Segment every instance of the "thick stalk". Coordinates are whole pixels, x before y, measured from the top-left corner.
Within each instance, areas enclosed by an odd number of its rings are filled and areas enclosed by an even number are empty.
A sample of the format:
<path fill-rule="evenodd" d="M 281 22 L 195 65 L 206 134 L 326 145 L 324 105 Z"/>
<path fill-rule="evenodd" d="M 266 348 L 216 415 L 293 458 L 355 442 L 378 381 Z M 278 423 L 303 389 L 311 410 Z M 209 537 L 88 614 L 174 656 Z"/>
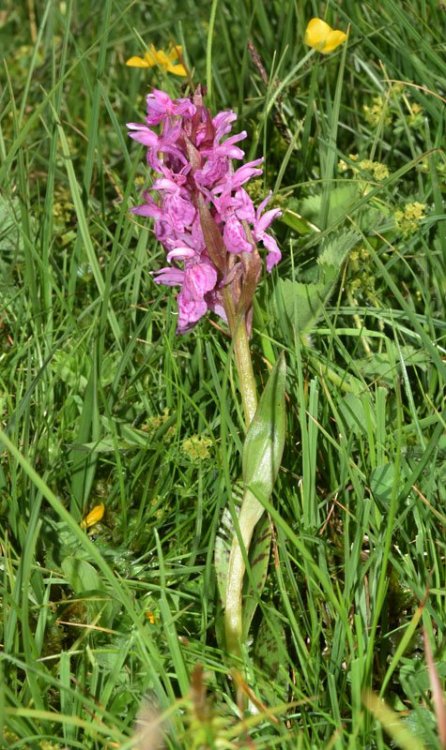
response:
<path fill-rule="evenodd" d="M 255 414 L 257 406 L 257 393 L 248 336 L 244 317 L 237 321 L 233 335 L 233 343 L 234 355 L 238 377 L 246 427 L 248 428 Z"/>
<path fill-rule="evenodd" d="M 244 496 L 238 519 L 240 536 L 234 533 L 228 566 L 225 607 L 225 627 L 226 643 L 228 651 L 233 656 L 240 657 L 242 653 L 242 632 L 243 628 L 242 611 L 242 600 L 243 582 L 246 569 L 243 551 L 248 552 L 255 526 L 262 515 L 264 509 L 251 492 L 247 491 Z M 224 300 L 232 337 L 234 354 L 245 420 L 247 430 L 256 412 L 257 404 L 257 392 L 247 330 L 244 315 L 236 316 L 229 290 Z"/>
<path fill-rule="evenodd" d="M 244 315 L 236 313 L 230 289 L 227 286 L 224 292 L 224 305 L 232 338 L 234 355 L 238 377 L 239 388 L 241 395 L 246 427 L 247 430 L 253 418 L 257 407 L 257 393 L 247 329 Z"/>

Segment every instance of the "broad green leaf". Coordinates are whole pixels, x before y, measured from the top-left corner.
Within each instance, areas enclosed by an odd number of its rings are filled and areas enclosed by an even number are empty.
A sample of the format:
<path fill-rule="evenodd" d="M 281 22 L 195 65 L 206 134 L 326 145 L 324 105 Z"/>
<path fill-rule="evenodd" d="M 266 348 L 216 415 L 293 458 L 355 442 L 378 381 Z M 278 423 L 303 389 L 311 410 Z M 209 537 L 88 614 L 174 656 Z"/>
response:
<path fill-rule="evenodd" d="M 389 208 L 379 203 L 370 202 L 364 205 L 363 200 L 366 183 L 341 182 L 338 186 L 330 190 L 328 211 L 326 226 L 342 226 L 342 219 L 346 223 L 354 215 L 356 225 L 363 234 L 373 234 L 379 226 L 381 232 L 387 231 L 392 225 Z M 309 226 L 314 227 L 320 232 L 321 217 L 322 193 L 305 197 L 302 201 L 295 201 L 292 205 L 293 212 L 303 221 L 307 220 Z"/>
<path fill-rule="evenodd" d="M 357 232 L 351 231 L 346 231 L 333 237 L 327 241 L 323 243 L 320 254 L 318 258 L 318 263 L 321 268 L 323 275 L 323 282 L 333 281 L 333 273 L 339 271 L 348 254 L 352 249 L 360 241 L 360 236 Z"/>
<path fill-rule="evenodd" d="M 425 748 L 433 747 L 429 743 L 432 738 L 432 734 L 436 733 L 437 727 L 435 716 L 426 706 L 417 706 L 412 710 L 407 712 L 407 706 L 403 715 L 402 720 L 403 725 L 409 730 L 412 736 L 426 743 Z M 429 690 L 431 685 L 425 690 Z M 416 749 L 415 744 L 413 747 Z"/>
<path fill-rule="evenodd" d="M 383 726 L 391 737 L 395 745 L 403 750 L 426 750 L 425 746 L 408 728 L 408 724 L 405 719 L 401 714 L 394 711 L 384 702 L 372 692 L 365 692 L 363 699 L 365 705 L 368 709 Z"/>
<path fill-rule="evenodd" d="M 270 498 L 280 464 L 284 447 L 286 418 L 285 411 L 285 401 L 286 367 L 283 353 L 270 374 L 268 381 L 260 399 L 256 412 L 247 432 L 243 449 L 243 478 L 245 485 L 258 497 Z"/>
<path fill-rule="evenodd" d="M 68 582 L 76 595 L 84 599 L 86 611 L 89 619 L 94 621 L 100 614 L 101 620 L 104 624 L 109 626 L 112 622 L 119 604 L 104 594 L 104 588 L 98 573 L 94 566 L 86 560 L 69 556 L 62 561 L 61 566 L 63 572 Z"/>
<path fill-rule="evenodd" d="M 367 437 L 369 428 L 375 431 L 376 427 L 376 423 L 375 406 L 373 400 L 373 395 L 368 392 L 364 392 L 360 396 L 353 393 L 348 393 L 343 396 L 339 403 L 339 410 L 345 422 L 348 431 L 352 432 L 356 435 L 363 435 Z"/>
<path fill-rule="evenodd" d="M 429 673 L 427 665 L 416 660 L 409 659 L 405 659 L 402 667 L 399 673 L 399 681 L 406 693 L 417 691 L 421 694 L 430 690 L 431 686 Z M 446 680 L 446 663 L 438 660 L 435 663 L 436 670 L 441 680 Z M 412 689 L 411 691 L 409 682 L 412 683 Z"/>
<path fill-rule="evenodd" d="M 94 590 L 101 590 L 101 581 L 95 568 L 87 561 L 73 557 L 66 557 L 62 562 L 61 567 L 71 587 L 76 594 L 81 595 Z"/>
<path fill-rule="evenodd" d="M 329 210 L 327 220 L 327 227 L 334 223 L 351 212 L 360 196 L 360 187 L 356 184 L 349 183 L 347 184 L 342 184 L 330 191 L 330 199 Z M 300 207 L 302 215 L 312 223 L 318 224 L 320 214 L 322 197 L 321 195 L 311 195 L 303 200 Z"/>
<path fill-rule="evenodd" d="M 351 249 L 357 244 L 359 237 L 355 232 L 350 231 L 337 236 L 324 244 L 318 260 L 319 279 L 315 282 L 303 283 L 288 279 L 279 279 L 276 285 L 274 296 L 277 317 L 286 333 L 289 333 L 289 329 L 298 332 L 302 336 L 311 332 L 322 315 L 337 282 L 342 265 Z"/>
<path fill-rule="evenodd" d="M 288 333 L 290 329 L 296 331 L 302 336 L 311 331 L 324 308 L 326 295 L 324 284 L 306 284 L 286 279 L 279 279 L 275 287 L 274 298 L 278 319 L 283 330 Z"/>
<path fill-rule="evenodd" d="M 390 462 L 376 467 L 371 473 L 370 482 L 370 488 L 375 498 L 382 502 L 386 507 L 390 503 L 395 484 L 400 482 L 400 476 L 394 463 Z"/>
<path fill-rule="evenodd" d="M 372 378 L 390 386 L 394 385 L 395 381 L 395 377 L 399 377 L 399 359 L 402 358 L 406 367 L 416 366 L 426 371 L 431 364 L 432 360 L 430 354 L 423 349 L 417 349 L 410 345 L 404 345 L 397 348 L 394 342 L 386 340 L 386 351 L 376 352 L 370 357 L 355 360 L 355 367 L 365 378 Z"/>

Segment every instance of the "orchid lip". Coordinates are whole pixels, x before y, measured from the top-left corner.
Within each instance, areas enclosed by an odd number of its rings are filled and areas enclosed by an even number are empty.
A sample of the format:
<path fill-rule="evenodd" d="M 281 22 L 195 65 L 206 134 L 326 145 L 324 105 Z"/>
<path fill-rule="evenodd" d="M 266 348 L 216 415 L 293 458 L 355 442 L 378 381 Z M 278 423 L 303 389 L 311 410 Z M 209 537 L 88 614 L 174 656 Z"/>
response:
<path fill-rule="evenodd" d="M 179 258 L 189 258 L 193 257 L 196 253 L 192 248 L 186 247 L 176 247 L 167 253 L 167 259 L 169 263 L 172 259 Z"/>

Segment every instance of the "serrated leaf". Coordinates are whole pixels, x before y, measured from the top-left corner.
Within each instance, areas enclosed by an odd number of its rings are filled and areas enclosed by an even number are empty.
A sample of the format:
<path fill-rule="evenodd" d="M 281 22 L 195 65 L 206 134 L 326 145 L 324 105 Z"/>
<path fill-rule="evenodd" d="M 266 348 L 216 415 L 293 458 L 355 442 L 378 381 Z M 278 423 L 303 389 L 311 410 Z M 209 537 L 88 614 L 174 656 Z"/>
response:
<path fill-rule="evenodd" d="M 327 227 L 349 214 L 360 196 L 360 189 L 358 185 L 350 183 L 348 184 L 342 184 L 331 191 L 329 209 L 327 220 Z M 300 205 L 300 210 L 303 216 L 313 223 L 318 225 L 321 207 L 321 195 L 312 195 L 305 198 Z"/>
<path fill-rule="evenodd" d="M 300 213 L 309 221 L 316 224 L 319 216 L 321 204 L 321 195 L 317 194 L 307 196 L 300 202 Z"/>
<path fill-rule="evenodd" d="M 270 519 L 265 513 L 257 524 L 249 550 L 249 569 L 250 575 L 248 576 L 243 597 L 244 604 L 243 615 L 243 624 L 244 638 L 246 639 L 260 598 L 264 588 L 267 576 L 271 549 L 272 533 Z"/>
<path fill-rule="evenodd" d="M 279 279 L 275 287 L 274 298 L 277 311 L 277 317 L 285 330 L 291 329 L 302 335 L 312 330 L 316 322 L 321 315 L 325 305 L 325 288 L 323 284 L 306 284 L 286 279 Z"/>
<path fill-rule="evenodd" d="M 323 244 L 320 254 L 318 258 L 318 263 L 321 267 L 325 266 L 332 267 L 339 270 L 347 256 L 354 246 L 357 245 L 360 239 L 360 235 L 353 231 L 348 231 L 337 235 Z"/>
<path fill-rule="evenodd" d="M 288 279 L 279 279 L 276 285 L 274 297 L 278 319 L 287 334 L 289 327 L 302 336 L 311 332 L 322 315 L 330 297 L 334 290 L 342 265 L 351 249 L 356 245 L 360 236 L 354 232 L 346 232 L 333 238 L 324 244 L 318 260 L 319 278 L 317 282 L 303 283 Z"/>

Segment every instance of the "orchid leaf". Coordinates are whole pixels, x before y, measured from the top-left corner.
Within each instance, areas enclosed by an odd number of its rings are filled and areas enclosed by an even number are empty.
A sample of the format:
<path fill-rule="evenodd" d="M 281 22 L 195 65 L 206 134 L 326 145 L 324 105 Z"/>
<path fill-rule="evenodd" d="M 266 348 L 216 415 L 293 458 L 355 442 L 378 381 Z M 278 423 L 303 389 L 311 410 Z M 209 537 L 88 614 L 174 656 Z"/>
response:
<path fill-rule="evenodd" d="M 256 526 L 250 547 L 249 554 L 249 575 L 246 582 L 243 598 L 244 603 L 243 616 L 244 641 L 247 638 L 254 615 L 265 585 L 269 563 L 272 537 L 271 522 L 267 514 L 264 514 Z"/>
<path fill-rule="evenodd" d="M 244 638 L 247 637 L 255 611 L 262 593 L 266 580 L 270 556 L 271 538 L 271 527 L 269 519 L 265 514 L 256 526 L 249 551 L 249 570 L 250 574 L 245 584 L 245 589 L 243 593 L 243 622 Z M 226 508 L 223 513 L 222 519 L 215 543 L 215 554 L 214 559 L 218 590 L 221 602 L 225 603 L 229 564 L 232 541 L 235 533 L 234 526 L 229 510 Z"/>
<path fill-rule="evenodd" d="M 225 625 L 226 646 L 229 651 L 240 654 L 244 629 L 242 609 L 243 582 L 245 572 L 246 554 L 250 549 L 254 531 L 264 512 L 262 500 L 266 500 L 271 496 L 274 484 L 281 462 L 285 437 L 285 399 L 286 367 L 283 352 L 271 372 L 245 439 L 242 458 L 244 490 L 243 500 L 238 518 L 240 534 L 233 537 L 229 558 L 227 562 L 228 570 L 224 591 Z M 258 586 L 264 576 L 259 565 Z"/>
<path fill-rule="evenodd" d="M 217 534 L 215 542 L 214 560 L 218 590 L 221 602 L 224 604 L 226 596 L 226 589 L 229 565 L 229 560 L 232 543 L 235 533 L 234 525 L 229 508 L 224 508 L 221 521 Z M 236 483 L 232 489 L 233 502 L 238 513 L 241 505 L 243 491 L 240 483 Z"/>
<path fill-rule="evenodd" d="M 222 519 L 215 542 L 214 559 L 217 583 L 218 590 L 221 602 L 224 603 L 226 595 L 226 586 L 232 540 L 233 528 L 233 524 L 229 510 L 226 507 L 223 512 Z"/>
<path fill-rule="evenodd" d="M 320 231 L 317 227 L 302 216 L 297 211 L 293 211 L 288 205 L 282 214 L 281 221 L 288 226 L 294 231 L 301 235 L 306 235 L 311 234 L 315 231 Z"/>
<path fill-rule="evenodd" d="M 281 461 L 285 438 L 285 426 L 286 422 L 285 403 L 286 366 L 283 353 L 278 359 L 271 373 L 261 397 L 254 417 L 247 432 L 243 449 L 243 479 L 245 484 L 257 498 L 270 498 Z"/>

